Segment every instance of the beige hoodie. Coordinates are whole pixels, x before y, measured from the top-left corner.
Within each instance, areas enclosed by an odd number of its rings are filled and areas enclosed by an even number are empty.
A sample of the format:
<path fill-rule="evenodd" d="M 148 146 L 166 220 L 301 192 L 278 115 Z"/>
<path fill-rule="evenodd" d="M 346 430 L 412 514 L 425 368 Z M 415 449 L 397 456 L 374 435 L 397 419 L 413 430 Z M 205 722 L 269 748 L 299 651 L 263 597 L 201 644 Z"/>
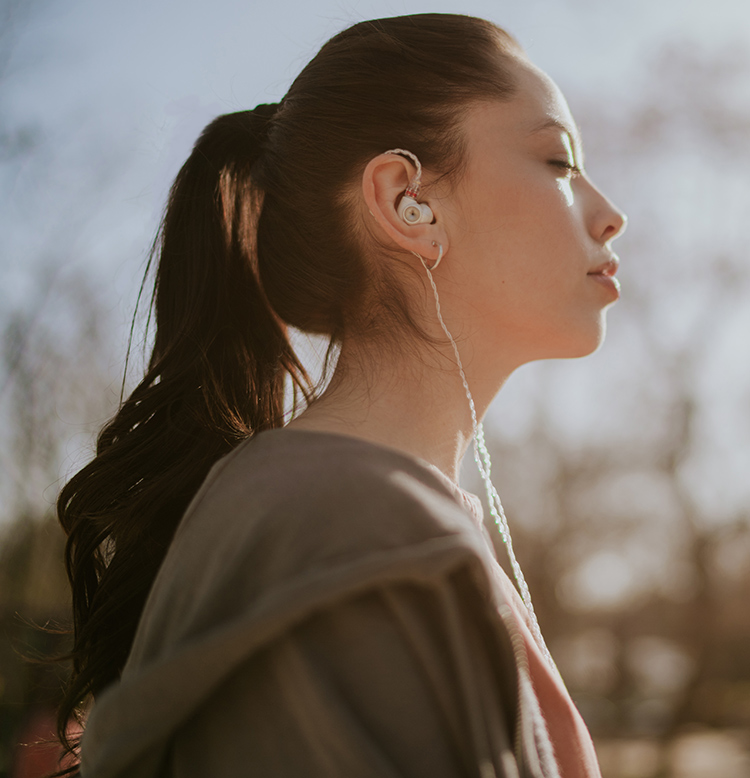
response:
<path fill-rule="evenodd" d="M 265 432 L 247 441 L 215 465 L 184 516 L 150 594 L 121 681 L 101 693 L 88 720 L 82 747 L 83 778 L 246 778 L 423 778 L 560 776 L 531 676 L 528 637 L 519 620 L 472 498 L 460 494 L 430 465 L 400 452 L 348 436 L 284 429 Z M 598 776 L 598 768 L 581 764 L 580 776 Z"/>

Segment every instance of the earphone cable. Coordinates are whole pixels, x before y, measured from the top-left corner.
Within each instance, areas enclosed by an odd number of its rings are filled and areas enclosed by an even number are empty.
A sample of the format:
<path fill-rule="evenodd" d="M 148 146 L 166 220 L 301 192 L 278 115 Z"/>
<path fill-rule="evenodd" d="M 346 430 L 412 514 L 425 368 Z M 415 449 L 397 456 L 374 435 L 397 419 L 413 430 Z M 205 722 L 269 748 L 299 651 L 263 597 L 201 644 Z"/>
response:
<path fill-rule="evenodd" d="M 531 599 L 530 591 L 514 551 L 508 523 L 499 495 L 491 480 L 491 460 L 485 441 L 483 425 L 477 421 L 476 408 L 466 377 L 457 344 L 443 320 L 437 287 L 430 269 L 421 256 L 417 254 L 427 273 L 434 295 L 438 320 L 445 334 L 450 341 L 463 385 L 469 404 L 472 423 L 474 459 L 484 484 L 490 511 L 506 548 L 514 576 L 523 602 L 527 610 L 533 634 L 540 648 L 550 665 L 556 667 L 542 634 Z"/>

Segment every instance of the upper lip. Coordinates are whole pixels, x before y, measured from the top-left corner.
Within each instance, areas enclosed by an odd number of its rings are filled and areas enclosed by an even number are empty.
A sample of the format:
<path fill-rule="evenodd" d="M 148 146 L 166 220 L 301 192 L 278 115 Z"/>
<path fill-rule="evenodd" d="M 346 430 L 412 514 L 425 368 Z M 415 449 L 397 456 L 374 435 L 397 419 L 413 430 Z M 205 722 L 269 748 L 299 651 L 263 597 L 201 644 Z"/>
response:
<path fill-rule="evenodd" d="M 587 274 L 599 274 L 611 277 L 615 275 L 619 266 L 619 259 L 616 254 L 611 256 L 594 268 Z"/>

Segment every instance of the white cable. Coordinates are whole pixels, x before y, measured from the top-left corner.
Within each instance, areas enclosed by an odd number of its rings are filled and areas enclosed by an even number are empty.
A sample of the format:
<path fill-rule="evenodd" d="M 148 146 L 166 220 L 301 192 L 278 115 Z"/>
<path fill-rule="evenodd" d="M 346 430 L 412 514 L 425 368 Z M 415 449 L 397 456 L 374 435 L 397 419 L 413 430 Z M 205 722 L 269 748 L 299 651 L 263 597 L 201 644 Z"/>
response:
<path fill-rule="evenodd" d="M 421 183 L 422 166 L 420 161 L 414 153 L 404 149 L 396 148 L 384 152 L 385 154 L 404 155 L 410 157 L 416 168 L 416 172 L 409 185 L 409 189 L 414 189 L 415 193 L 419 190 Z"/>
<path fill-rule="evenodd" d="M 419 254 L 414 253 L 418 256 L 427 273 L 434 295 L 439 323 L 451 344 L 470 408 L 472 423 L 474 458 L 486 491 L 490 512 L 497 526 L 502 539 L 506 547 L 515 579 L 517 583 L 521 598 L 528 612 L 533 635 L 548 662 L 555 668 L 554 662 L 541 632 L 533 606 L 529 589 L 514 552 L 508 522 L 497 491 L 491 481 L 491 459 L 485 443 L 483 425 L 477 421 L 475 404 L 465 374 L 457 345 L 443 319 L 437 288 L 430 269 Z M 439 252 L 442 259 L 442 245 Z M 437 266 L 437 261 L 433 267 Z"/>

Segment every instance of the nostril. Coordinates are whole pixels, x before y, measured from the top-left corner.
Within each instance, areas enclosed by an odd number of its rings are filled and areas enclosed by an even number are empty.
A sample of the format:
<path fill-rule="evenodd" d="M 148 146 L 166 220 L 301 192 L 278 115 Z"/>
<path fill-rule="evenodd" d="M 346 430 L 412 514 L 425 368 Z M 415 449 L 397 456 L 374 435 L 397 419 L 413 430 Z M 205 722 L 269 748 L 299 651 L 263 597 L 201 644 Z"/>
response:
<path fill-rule="evenodd" d="M 621 214 L 606 227 L 602 236 L 602 242 L 607 242 L 622 234 L 627 226 L 628 221 L 627 216 Z"/>

